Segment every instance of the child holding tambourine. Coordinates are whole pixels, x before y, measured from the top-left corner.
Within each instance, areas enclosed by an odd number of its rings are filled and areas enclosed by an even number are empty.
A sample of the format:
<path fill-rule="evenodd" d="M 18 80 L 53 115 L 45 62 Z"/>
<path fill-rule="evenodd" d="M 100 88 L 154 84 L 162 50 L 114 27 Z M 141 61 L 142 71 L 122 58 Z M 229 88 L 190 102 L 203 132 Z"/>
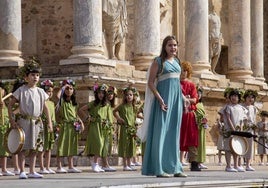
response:
<path fill-rule="evenodd" d="M 240 130 L 242 126 L 243 120 L 247 118 L 247 109 L 243 107 L 243 106 L 239 104 L 241 100 L 241 92 L 237 89 L 232 89 L 234 90 L 230 91 L 229 96 L 230 103 L 226 105 L 226 107 L 224 111 L 224 113 L 226 116 L 226 124 L 224 124 L 227 131 L 233 131 Z M 239 166 L 238 161 L 238 155 L 234 152 L 233 152 L 228 144 L 224 144 L 226 161 L 226 169 L 224 169 L 228 172 L 245 172 L 245 169 L 241 166 Z M 224 143 L 229 143 L 229 140 L 232 138 L 231 137 L 225 138 L 224 139 Z M 231 156 L 233 156 L 234 164 L 234 169 L 231 165 Z"/>
<path fill-rule="evenodd" d="M 22 150 L 18 154 L 19 163 L 20 167 L 20 179 L 35 178 L 41 178 L 44 176 L 34 171 L 35 170 L 36 153 L 41 149 L 42 144 L 41 137 L 41 131 L 43 124 L 41 120 L 41 116 L 44 112 L 48 118 L 48 122 L 46 126 L 48 126 L 49 131 L 53 131 L 49 112 L 47 106 L 45 102 L 49 97 L 41 88 L 37 87 L 40 78 L 41 72 L 41 68 L 39 64 L 33 59 L 25 63 L 24 67 L 20 70 L 26 83 L 20 87 L 12 94 L 13 98 L 9 102 L 8 108 L 9 118 L 12 127 L 15 128 L 19 127 L 22 128 L 25 134 L 25 141 Z M 29 154 L 30 162 L 30 171 L 28 175 L 26 174 L 25 169 L 25 162 L 26 150 Z M 19 104 L 19 114 L 16 115 L 16 119 L 13 111 L 15 104 Z"/>

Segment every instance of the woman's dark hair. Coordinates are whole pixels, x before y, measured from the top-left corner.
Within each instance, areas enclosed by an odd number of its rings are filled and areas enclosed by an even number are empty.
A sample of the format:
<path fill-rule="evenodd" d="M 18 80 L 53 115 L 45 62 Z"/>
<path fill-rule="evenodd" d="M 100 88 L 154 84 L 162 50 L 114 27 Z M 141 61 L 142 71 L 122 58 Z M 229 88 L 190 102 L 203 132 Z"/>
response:
<path fill-rule="evenodd" d="M 107 103 L 107 92 L 104 90 L 98 90 L 94 92 L 95 100 L 94 101 L 94 105 L 97 106 L 99 104 L 101 104 L 101 106 L 105 106 Z M 99 92 L 103 92 L 104 93 L 104 97 L 102 101 L 98 98 L 98 94 Z"/>
<path fill-rule="evenodd" d="M 163 41 L 162 44 L 161 52 L 159 56 L 161 60 L 161 67 L 159 72 L 161 73 L 163 69 L 165 60 L 166 60 L 167 54 L 166 50 L 166 46 L 168 42 L 168 41 L 173 40 L 175 40 L 178 46 L 178 42 L 175 36 L 168 35 L 170 36 L 166 36 Z M 178 63 L 180 64 L 180 61 L 178 57 L 176 55 L 175 59 L 176 58 Z"/>
<path fill-rule="evenodd" d="M 78 105 L 77 104 L 76 97 L 76 93 L 74 88 L 73 93 L 71 97 L 71 101 L 74 106 Z M 62 96 L 64 101 L 69 102 L 65 99 L 67 99 L 67 96 L 64 91 Z"/>

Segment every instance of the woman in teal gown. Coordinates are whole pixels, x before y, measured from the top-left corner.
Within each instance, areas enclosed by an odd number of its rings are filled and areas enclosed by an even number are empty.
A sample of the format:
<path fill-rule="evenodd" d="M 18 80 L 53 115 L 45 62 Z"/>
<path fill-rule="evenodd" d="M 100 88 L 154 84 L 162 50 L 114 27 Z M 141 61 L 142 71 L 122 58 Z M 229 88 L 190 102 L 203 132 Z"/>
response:
<path fill-rule="evenodd" d="M 177 52 L 177 40 L 172 36 L 167 36 L 164 40 L 162 46 L 162 51 L 159 57 L 156 57 L 150 68 L 150 73 L 148 81 L 148 86 L 154 97 L 151 108 L 143 113 L 149 117 L 148 125 L 142 125 L 144 126 L 148 126 L 145 151 L 143 160 L 142 173 L 144 175 L 154 175 L 158 177 L 170 177 L 172 173 L 176 177 L 184 177 L 188 176 L 183 173 L 183 169 L 179 159 L 179 150 L 180 130 L 184 101 L 187 102 L 187 101 L 182 94 L 180 83 L 180 75 L 181 69 L 179 60 L 176 56 Z M 149 98 L 145 98 L 145 106 L 148 99 Z"/>

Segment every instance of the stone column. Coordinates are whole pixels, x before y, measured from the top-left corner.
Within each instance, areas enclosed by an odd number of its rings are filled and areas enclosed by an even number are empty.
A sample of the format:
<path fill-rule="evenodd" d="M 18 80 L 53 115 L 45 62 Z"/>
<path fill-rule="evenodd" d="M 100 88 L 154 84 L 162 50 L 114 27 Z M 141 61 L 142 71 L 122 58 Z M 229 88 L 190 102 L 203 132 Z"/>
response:
<path fill-rule="evenodd" d="M 185 22 L 186 26 L 185 35 L 185 60 L 191 62 L 193 67 L 193 76 L 199 76 L 207 74 L 212 75 L 212 72 L 209 71 L 210 67 L 209 60 L 209 49 L 208 26 L 208 0 L 185 0 Z"/>
<path fill-rule="evenodd" d="M 160 54 L 160 4 L 159 0 L 136 0 L 135 3 L 135 40 L 135 49 L 133 63 L 137 70 L 147 70 L 152 61 L 154 57 Z"/>
<path fill-rule="evenodd" d="M 21 54 L 21 42 L 22 38 L 21 19 L 21 0 L 1 0 L 0 3 L 0 68 L 3 67 L 11 67 L 22 66 L 23 64 L 23 60 L 24 59 L 20 58 Z"/>
<path fill-rule="evenodd" d="M 251 62 L 250 64 L 251 59 L 250 36 L 250 0 L 229 0 L 229 16 L 228 14 L 229 20 L 229 37 L 228 71 L 228 78 L 233 81 L 243 81 L 247 80 L 252 79 Z"/>
<path fill-rule="evenodd" d="M 263 41 L 263 0 L 251 0 L 251 65 L 252 69 L 254 78 L 262 82 L 265 81 L 264 74 L 264 61 L 263 56 L 264 58 Z"/>
<path fill-rule="evenodd" d="M 102 44 L 102 0 L 90 0 L 92 1 L 84 0 L 73 0 L 74 12 L 74 45 L 71 51 L 73 55 L 68 58 L 92 57 L 103 58 L 104 51 Z"/>

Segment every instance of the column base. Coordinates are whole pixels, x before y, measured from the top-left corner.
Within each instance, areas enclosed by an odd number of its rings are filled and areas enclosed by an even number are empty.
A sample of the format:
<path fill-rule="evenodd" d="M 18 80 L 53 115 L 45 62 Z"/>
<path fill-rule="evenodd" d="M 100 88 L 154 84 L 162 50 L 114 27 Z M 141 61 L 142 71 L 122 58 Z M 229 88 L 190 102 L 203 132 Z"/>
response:
<path fill-rule="evenodd" d="M 136 69 L 137 70 L 147 71 L 153 61 L 153 60 L 156 56 L 151 55 L 147 55 L 145 56 L 138 56 L 133 59 L 132 62 Z"/>
<path fill-rule="evenodd" d="M 229 70 L 227 74 L 227 76 L 231 81 L 235 81 L 248 82 L 255 80 L 254 77 L 252 77 L 253 72 L 250 70 Z"/>
<path fill-rule="evenodd" d="M 0 50 L 0 67 L 19 67 L 24 65 L 24 61 L 21 57 L 20 59 L 21 53 L 22 52 L 15 50 Z"/>
<path fill-rule="evenodd" d="M 108 59 L 104 56 L 104 51 L 102 47 L 98 46 L 75 46 L 71 49 L 72 55 L 69 57 L 67 58 L 71 59 L 75 58 L 92 57 L 104 59 Z"/>
<path fill-rule="evenodd" d="M 193 76 L 209 75 L 211 76 L 215 75 L 210 71 L 210 64 L 208 62 L 204 61 L 197 61 L 196 63 L 192 63 L 193 72 Z"/>
<path fill-rule="evenodd" d="M 135 67 L 131 65 L 128 61 L 123 61 L 106 59 L 90 57 L 82 57 L 78 58 L 71 58 L 60 60 L 59 65 L 60 63 L 60 75 L 67 76 L 82 76 L 84 77 L 88 75 L 94 75 L 99 77 L 100 76 L 115 77 L 126 78 L 124 77 L 130 78 L 133 76 L 133 72 L 135 69 Z"/>

